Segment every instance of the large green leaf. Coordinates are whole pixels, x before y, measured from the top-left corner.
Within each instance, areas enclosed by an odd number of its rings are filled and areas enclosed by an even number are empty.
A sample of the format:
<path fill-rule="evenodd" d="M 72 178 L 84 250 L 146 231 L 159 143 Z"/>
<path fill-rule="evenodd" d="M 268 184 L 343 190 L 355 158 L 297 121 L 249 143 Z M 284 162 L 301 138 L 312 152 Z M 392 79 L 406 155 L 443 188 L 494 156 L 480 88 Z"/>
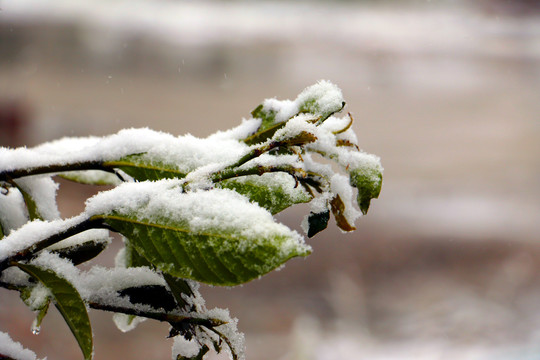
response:
<path fill-rule="evenodd" d="M 93 340 L 91 327 L 85 304 L 74 286 L 68 281 L 51 270 L 42 268 L 31 264 L 20 264 L 16 264 L 19 268 L 39 281 L 50 290 L 53 297 L 55 305 L 65 320 L 76 339 L 80 347 L 85 359 L 92 359 L 93 355 Z"/>
<path fill-rule="evenodd" d="M 280 245 L 288 241 L 287 236 L 272 236 L 254 241 L 246 247 L 243 243 L 249 240 L 242 238 L 242 234 L 223 233 L 218 230 L 208 233 L 196 233 L 181 225 L 173 227 L 149 221 L 145 222 L 123 216 L 110 215 L 103 218 L 104 222 L 128 238 L 135 248 L 159 269 L 176 277 L 187 278 L 214 285 L 233 286 L 252 280 L 274 269 L 293 257 L 307 255 L 307 252 L 292 251 L 287 253 L 281 251 Z"/>
<path fill-rule="evenodd" d="M 179 170 L 177 165 L 169 163 L 165 161 L 150 160 L 143 154 L 133 154 L 125 157 L 119 160 L 105 162 L 103 165 L 107 167 L 118 168 L 138 181 L 167 179 L 178 178 L 182 178 L 186 176 L 186 173 Z"/>
<path fill-rule="evenodd" d="M 269 211 L 274 215 L 295 204 L 311 202 L 312 197 L 303 187 L 298 185 L 290 175 L 282 173 L 268 173 L 260 176 L 256 175 L 240 177 L 222 181 L 218 186 L 234 190 L 250 199 Z"/>
<path fill-rule="evenodd" d="M 166 188 L 171 183 L 161 182 L 163 186 L 156 189 L 160 184 L 130 184 L 142 190 L 138 197 L 146 199 L 135 205 L 130 203 L 130 208 L 122 207 L 106 214 L 93 216 L 91 220 L 99 220 L 126 237 L 129 243 L 156 268 L 175 277 L 191 279 L 214 285 L 237 285 L 258 277 L 274 269 L 293 257 L 307 255 L 310 251 L 299 235 L 281 224 L 276 223 L 269 213 L 233 191 L 217 189 L 192 193 L 181 193 L 179 188 Z M 142 191 L 151 191 L 147 197 L 142 195 Z"/>

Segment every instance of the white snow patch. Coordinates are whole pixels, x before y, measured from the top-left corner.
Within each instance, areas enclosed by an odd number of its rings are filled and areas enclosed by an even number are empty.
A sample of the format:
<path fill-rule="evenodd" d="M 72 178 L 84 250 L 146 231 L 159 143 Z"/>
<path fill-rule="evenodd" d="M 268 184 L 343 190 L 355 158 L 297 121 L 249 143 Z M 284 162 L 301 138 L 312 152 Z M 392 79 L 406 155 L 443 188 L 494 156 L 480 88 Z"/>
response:
<path fill-rule="evenodd" d="M 30 350 L 24 348 L 20 343 L 13 340 L 11 338 L 7 333 L 0 332 L 0 353 L 5 356 L 15 359 L 20 360 L 36 360 L 36 354 Z"/>

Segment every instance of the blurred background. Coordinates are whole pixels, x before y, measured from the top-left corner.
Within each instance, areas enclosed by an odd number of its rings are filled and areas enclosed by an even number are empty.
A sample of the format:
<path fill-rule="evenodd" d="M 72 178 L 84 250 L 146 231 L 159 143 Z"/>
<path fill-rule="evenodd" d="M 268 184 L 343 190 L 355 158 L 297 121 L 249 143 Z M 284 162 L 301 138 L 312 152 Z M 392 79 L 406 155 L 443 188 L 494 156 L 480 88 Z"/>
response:
<path fill-rule="evenodd" d="M 382 193 L 352 234 L 341 234 L 334 225 L 309 241 L 315 250 L 309 258 L 291 260 L 284 269 L 235 289 L 202 287 L 209 307 L 228 307 L 246 336 L 248 359 L 318 360 L 345 359 L 540 359 L 540 0 L 305 1 L 33 0 L 0 0 L 0 146 L 31 146 L 63 136 L 106 135 L 127 127 L 149 127 L 179 135 L 187 133 L 202 137 L 234 126 L 265 98 L 294 98 L 303 88 L 325 78 L 342 88 L 362 149 L 380 156 L 385 169 Z M 38 336 L 29 332 L 33 316 L 14 292 L 0 291 L 0 328 L 42 357 L 53 359 L 80 359 L 76 342 L 56 310 L 51 310 Z M 147 321 L 126 335 L 116 329 L 109 314 L 92 311 L 96 359 L 171 359 L 167 325 Z M 82 210 L 84 200 L 98 189 L 61 182 L 59 195 L 62 215 L 70 216 Z M 306 208 L 279 215 L 278 219 L 297 230 Z M 102 261 L 111 266 L 118 240 Z"/>

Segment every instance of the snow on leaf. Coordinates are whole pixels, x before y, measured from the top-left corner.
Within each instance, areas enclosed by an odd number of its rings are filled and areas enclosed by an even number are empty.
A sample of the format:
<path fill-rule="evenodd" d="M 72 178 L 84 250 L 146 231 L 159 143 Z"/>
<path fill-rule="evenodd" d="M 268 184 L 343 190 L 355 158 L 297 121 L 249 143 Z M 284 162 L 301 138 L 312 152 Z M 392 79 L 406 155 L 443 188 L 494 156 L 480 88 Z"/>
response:
<path fill-rule="evenodd" d="M 19 228 L 25 224 L 28 220 L 24 199 L 21 193 L 15 188 L 11 187 L 6 189 L 0 189 L 0 224 L 4 236 L 9 235 L 14 230 Z"/>
<path fill-rule="evenodd" d="M 226 180 L 219 183 L 220 187 L 232 189 L 254 201 L 260 206 L 274 214 L 278 213 L 295 204 L 309 202 L 312 196 L 306 192 L 304 188 L 298 185 L 291 175 L 283 173 L 267 173 L 259 176 L 257 175 L 247 176 Z"/>
<path fill-rule="evenodd" d="M 303 241 L 300 235 L 281 224 L 275 222 L 270 213 L 258 206 L 236 192 L 224 189 L 183 193 L 178 180 L 164 180 L 159 182 L 125 184 L 105 193 L 98 194 L 87 202 L 87 212 L 95 219 L 100 219 L 109 226 L 124 235 L 139 253 L 159 269 L 176 277 L 192 279 L 215 285 L 236 285 L 256 278 L 274 269 L 293 257 L 307 255 L 310 249 Z"/>
<path fill-rule="evenodd" d="M 44 175 L 46 176 L 31 176 L 15 180 L 17 187 L 22 193 L 25 199 L 30 215 L 31 220 L 37 219 L 50 220 L 58 219 L 60 216 L 56 202 L 56 193 L 59 185 L 53 181 L 50 176 Z"/>

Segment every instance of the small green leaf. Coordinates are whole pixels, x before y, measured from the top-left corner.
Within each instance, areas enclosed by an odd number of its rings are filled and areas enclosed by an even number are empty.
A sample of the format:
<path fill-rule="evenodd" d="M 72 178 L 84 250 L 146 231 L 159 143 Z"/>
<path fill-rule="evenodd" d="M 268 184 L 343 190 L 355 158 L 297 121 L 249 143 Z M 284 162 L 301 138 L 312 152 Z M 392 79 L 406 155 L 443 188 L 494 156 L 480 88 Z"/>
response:
<path fill-rule="evenodd" d="M 321 118 L 319 122 L 322 122 L 332 115 L 342 110 L 345 105 L 342 94 L 337 86 L 327 81 L 320 81 L 320 82 L 305 89 L 295 100 L 298 105 L 299 113 L 309 113 Z"/>
<path fill-rule="evenodd" d="M 312 197 L 302 186 L 298 186 L 290 175 L 282 173 L 268 173 L 260 176 L 256 175 L 246 176 L 231 179 L 220 182 L 217 186 L 234 190 L 259 204 L 259 205 L 274 214 L 278 213 L 295 204 L 311 202 Z"/>
<path fill-rule="evenodd" d="M 285 121 L 280 123 L 276 123 L 268 126 L 261 127 L 257 132 L 250 136 L 243 140 L 247 145 L 251 145 L 261 143 L 271 138 L 276 132 L 278 130 L 285 126 Z"/>
<path fill-rule="evenodd" d="M 182 178 L 186 176 L 186 173 L 179 170 L 177 164 L 167 163 L 164 158 L 163 161 L 150 160 L 143 154 L 133 154 L 125 157 L 119 160 L 105 162 L 103 165 L 107 167 L 120 169 L 130 176 L 139 181 L 168 179 L 177 178 Z"/>
<path fill-rule="evenodd" d="M 46 315 L 47 314 L 50 302 L 50 298 L 42 308 L 37 311 L 37 315 L 32 326 L 32 330 L 35 334 L 39 333 L 42 322 Z"/>
<path fill-rule="evenodd" d="M 299 113 L 308 113 L 316 115 L 320 117 L 320 122 L 325 120 L 332 115 L 342 110 L 345 106 L 345 102 L 343 101 L 335 103 L 331 103 L 330 106 L 322 107 L 317 98 L 311 98 L 306 101 L 300 105 L 300 109 Z"/>
<path fill-rule="evenodd" d="M 65 320 L 70 329 L 74 335 L 80 347 L 85 359 L 92 359 L 93 355 L 93 344 L 91 327 L 85 304 L 77 291 L 71 283 L 51 270 L 41 268 L 34 265 L 17 263 L 19 268 L 39 281 L 51 291 L 55 305 Z"/>
<path fill-rule="evenodd" d="M 371 199 L 378 198 L 382 185 L 382 172 L 380 167 L 364 167 L 350 170 L 350 184 L 358 189 L 357 200 L 360 209 L 364 215 L 367 214 L 370 204 Z"/>
<path fill-rule="evenodd" d="M 110 172 L 98 170 L 88 170 L 84 171 L 71 171 L 58 174 L 62 178 L 75 182 L 88 185 L 117 185 L 122 182 L 119 177 L 115 174 Z"/>
<path fill-rule="evenodd" d="M 328 222 L 330 218 L 330 212 L 331 211 L 327 210 L 322 212 L 317 213 L 311 212 L 308 217 L 308 237 L 311 238 L 319 232 L 327 228 Z"/>
<path fill-rule="evenodd" d="M 300 236 L 283 225 L 276 223 L 269 213 L 233 191 L 221 189 L 182 194 L 180 189 L 174 187 L 166 188 L 171 182 L 154 183 L 160 189 L 159 196 L 152 191 L 150 199 L 128 209 L 124 206 L 118 211 L 92 217 L 91 220 L 101 221 L 109 227 L 125 236 L 130 244 L 156 268 L 175 277 L 200 281 L 210 284 L 230 286 L 240 284 L 258 277 L 274 269 L 293 257 L 309 255 L 311 249 L 304 244 Z M 141 190 L 154 188 L 143 184 Z M 130 184 L 135 190 L 136 184 Z"/>
<path fill-rule="evenodd" d="M 273 125 L 275 121 L 276 111 L 272 109 L 265 109 L 264 105 L 262 104 L 261 104 L 251 112 L 252 117 L 255 118 L 261 119 L 262 121 L 261 128 L 260 126 L 259 131 L 263 131 L 263 130 L 267 129 Z"/>

